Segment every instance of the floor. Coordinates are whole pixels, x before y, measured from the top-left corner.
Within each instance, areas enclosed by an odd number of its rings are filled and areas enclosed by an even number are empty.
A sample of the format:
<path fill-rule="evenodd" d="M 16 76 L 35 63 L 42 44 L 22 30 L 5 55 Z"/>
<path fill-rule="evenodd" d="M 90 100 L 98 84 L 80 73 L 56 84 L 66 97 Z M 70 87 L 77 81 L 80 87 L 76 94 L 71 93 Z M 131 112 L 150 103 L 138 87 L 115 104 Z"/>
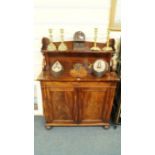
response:
<path fill-rule="evenodd" d="M 110 129 L 105 129 L 101 127 L 54 127 L 53 129 L 49 130 L 45 129 L 44 126 L 44 120 L 42 116 L 35 116 L 34 119 L 34 155 L 121 155 L 121 128 L 119 125 L 116 130 L 112 127 L 108 128 Z"/>

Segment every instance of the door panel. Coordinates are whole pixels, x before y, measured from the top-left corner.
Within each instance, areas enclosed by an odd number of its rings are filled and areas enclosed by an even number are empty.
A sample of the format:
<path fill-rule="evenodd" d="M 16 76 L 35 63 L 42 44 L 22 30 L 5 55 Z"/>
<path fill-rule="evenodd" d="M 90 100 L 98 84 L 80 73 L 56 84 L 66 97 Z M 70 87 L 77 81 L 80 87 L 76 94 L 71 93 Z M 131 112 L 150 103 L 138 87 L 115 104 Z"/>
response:
<path fill-rule="evenodd" d="M 88 122 L 93 123 L 100 123 L 104 121 L 104 115 L 105 107 L 107 106 L 108 88 L 98 88 L 94 87 L 96 88 L 84 88 L 79 90 L 79 110 L 80 108 L 79 114 L 79 118 L 81 123 Z"/>
<path fill-rule="evenodd" d="M 53 123 L 51 122 L 57 123 L 55 122 L 61 123 L 61 122 L 71 123 L 75 123 L 76 119 L 76 96 L 75 92 L 73 88 L 48 88 L 50 87 L 46 88 L 46 102 L 44 108 L 46 112 L 45 113 L 46 121 L 49 123 Z"/>

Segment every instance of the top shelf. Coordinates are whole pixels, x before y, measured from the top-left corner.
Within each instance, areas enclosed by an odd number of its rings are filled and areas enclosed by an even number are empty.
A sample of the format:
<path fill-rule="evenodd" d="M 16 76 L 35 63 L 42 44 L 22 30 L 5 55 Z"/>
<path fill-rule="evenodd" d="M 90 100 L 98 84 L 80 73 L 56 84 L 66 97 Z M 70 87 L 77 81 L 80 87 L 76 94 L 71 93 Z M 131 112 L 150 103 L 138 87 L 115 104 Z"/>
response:
<path fill-rule="evenodd" d="M 86 49 L 84 50 L 80 49 L 82 50 L 74 50 L 74 45 L 73 47 L 74 41 L 65 41 L 64 43 L 67 45 L 68 49 L 67 51 L 57 51 L 59 50 L 55 51 L 51 51 L 52 54 L 53 53 L 59 53 L 57 52 L 66 53 L 96 53 L 94 54 L 99 53 L 105 53 L 103 54 L 107 53 L 105 54 L 109 53 L 107 54 L 111 53 L 110 54 L 114 52 L 115 50 L 115 41 L 114 39 L 110 39 L 110 41 L 109 45 L 112 49 L 112 50 L 107 52 L 107 51 L 102 50 L 100 51 L 93 51 L 89 50 L 92 49 L 90 48 L 94 46 L 94 42 L 86 41 L 84 42 L 85 46 Z M 44 37 L 43 39 L 42 37 L 42 46 L 41 51 L 43 52 L 51 52 L 46 49 L 48 48 L 47 47 L 50 42 L 50 40 L 49 39 Z M 106 45 L 106 43 L 101 43 L 97 42 L 97 46 L 101 49 L 103 49 Z M 61 42 L 53 42 L 56 46 L 57 47 L 59 46 Z"/>
<path fill-rule="evenodd" d="M 61 51 L 54 51 L 42 50 L 43 53 L 67 53 L 65 54 L 70 53 L 81 53 L 79 54 L 83 53 L 81 54 L 89 53 L 98 54 L 102 53 L 100 54 L 113 54 L 114 51 L 102 51 L 104 50 L 100 51 L 96 51 L 86 50 L 82 50 L 78 51 L 77 49 L 77 51 L 73 50 Z"/>
<path fill-rule="evenodd" d="M 107 51 L 109 52 L 101 51 L 88 51 L 90 50 L 84 51 L 86 50 L 82 51 L 76 51 L 72 50 L 62 51 L 52 51 L 42 50 L 43 55 L 51 57 L 60 57 L 58 56 L 63 57 L 102 57 L 109 58 L 113 55 L 113 51 Z"/>

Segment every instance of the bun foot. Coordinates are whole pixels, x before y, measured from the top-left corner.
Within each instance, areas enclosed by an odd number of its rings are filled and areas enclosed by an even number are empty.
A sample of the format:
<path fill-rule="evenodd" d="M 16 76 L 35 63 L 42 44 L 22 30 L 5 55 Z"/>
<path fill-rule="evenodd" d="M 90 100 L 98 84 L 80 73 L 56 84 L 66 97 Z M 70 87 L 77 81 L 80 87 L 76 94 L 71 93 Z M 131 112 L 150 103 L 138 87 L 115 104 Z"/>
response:
<path fill-rule="evenodd" d="M 105 124 L 104 129 L 109 129 L 110 125 L 106 125 Z"/>
<path fill-rule="evenodd" d="M 45 125 L 45 127 L 47 130 L 51 130 L 53 128 L 50 126 Z"/>
<path fill-rule="evenodd" d="M 114 125 L 114 129 L 117 129 L 117 125 Z"/>

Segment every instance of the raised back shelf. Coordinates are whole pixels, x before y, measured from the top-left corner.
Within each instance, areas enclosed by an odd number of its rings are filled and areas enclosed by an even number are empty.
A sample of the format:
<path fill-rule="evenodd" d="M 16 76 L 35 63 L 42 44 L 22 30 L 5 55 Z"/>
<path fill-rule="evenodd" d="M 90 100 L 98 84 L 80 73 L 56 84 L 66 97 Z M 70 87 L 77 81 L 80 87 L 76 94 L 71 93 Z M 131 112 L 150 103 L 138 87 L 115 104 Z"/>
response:
<path fill-rule="evenodd" d="M 98 59 L 102 59 L 108 62 L 108 64 L 110 64 L 110 60 L 112 56 L 112 50 L 111 52 L 107 52 L 101 51 L 102 52 L 88 51 L 69 51 L 62 51 L 64 52 L 56 51 L 51 51 L 51 52 L 44 50 L 43 53 L 45 58 L 46 64 L 46 70 L 50 70 L 50 66 L 56 61 L 60 61 L 61 63 L 65 68 L 65 70 L 70 70 L 73 66 L 75 63 L 90 64 L 94 63 L 94 61 Z"/>
<path fill-rule="evenodd" d="M 69 49 L 66 51 L 48 51 L 47 49 L 47 45 L 44 43 L 41 50 L 44 57 L 45 62 L 44 71 L 40 74 L 39 79 L 39 80 L 52 81 L 76 81 L 80 79 L 74 78 L 70 75 L 70 71 L 76 63 L 80 63 L 84 65 L 92 64 L 98 59 L 102 59 L 108 62 L 109 66 L 110 65 L 110 61 L 112 56 L 114 52 L 114 50 L 110 51 L 101 51 L 81 50 L 73 50 L 73 41 L 64 42 L 67 44 L 67 45 Z M 91 74 L 88 74 L 85 78 L 81 78 L 80 81 L 117 81 L 117 75 L 114 73 L 110 73 L 110 71 L 108 71 L 103 77 L 99 78 L 96 77 Z M 64 68 L 64 72 L 61 76 L 56 78 L 52 76 L 51 71 L 51 65 L 56 62 L 57 61 L 58 61 L 62 64 Z M 101 43 L 97 43 L 97 47 L 98 46 L 102 49 L 107 44 Z M 91 47 L 93 46 L 93 42 L 86 42 L 86 46 L 90 48 Z M 61 43 L 59 42 L 54 42 L 57 47 Z M 111 44 L 112 48 L 114 45 L 113 43 L 113 45 Z"/>

